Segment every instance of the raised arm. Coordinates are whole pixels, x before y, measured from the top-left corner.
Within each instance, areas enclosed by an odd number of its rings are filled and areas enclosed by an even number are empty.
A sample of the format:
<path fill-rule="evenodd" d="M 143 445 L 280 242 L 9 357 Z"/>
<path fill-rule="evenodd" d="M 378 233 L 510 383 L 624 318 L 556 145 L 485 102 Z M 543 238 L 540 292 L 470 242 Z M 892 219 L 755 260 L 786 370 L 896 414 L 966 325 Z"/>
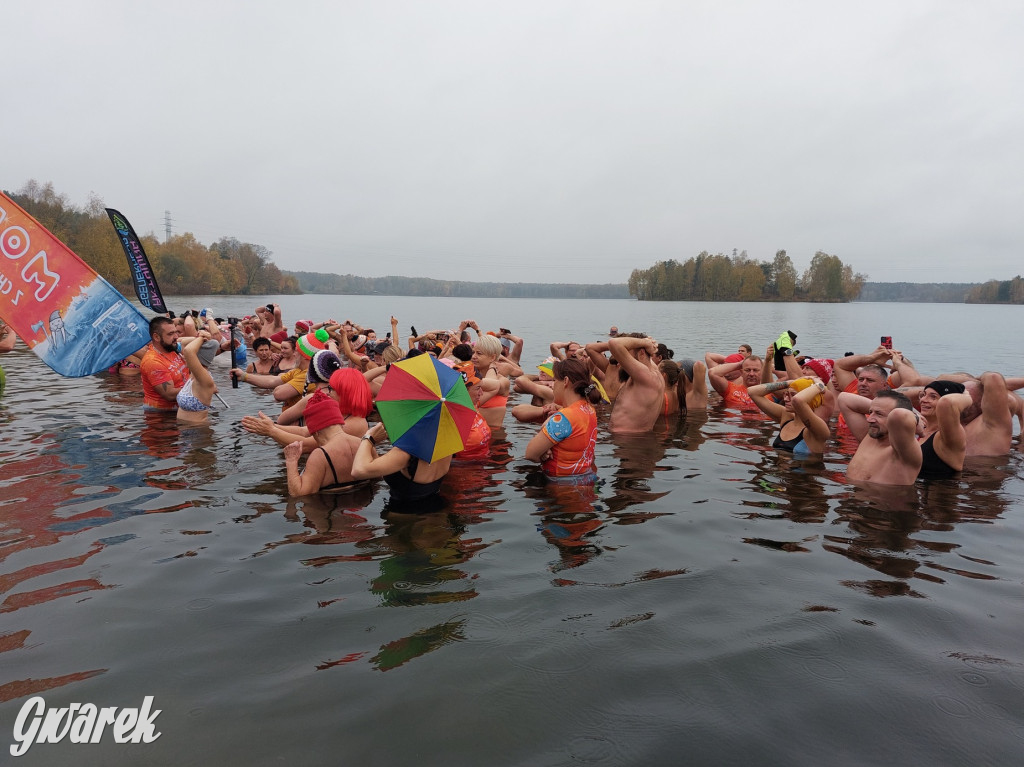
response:
<path fill-rule="evenodd" d="M 506 330 L 502 330 L 500 337 L 508 338 L 513 345 L 507 357 L 512 362 L 516 364 L 520 364 L 521 356 L 523 350 L 524 342 L 522 338 L 517 336 Z"/>
<path fill-rule="evenodd" d="M 838 401 L 841 413 L 848 427 L 858 442 L 863 440 L 867 436 L 869 426 L 866 419 L 872 400 L 855 393 L 844 392 L 839 394 Z"/>
<path fill-rule="evenodd" d="M 586 344 L 585 349 L 588 356 L 594 364 L 596 368 L 603 372 L 606 371 L 609 365 L 609 360 L 606 354 L 609 348 L 607 342 L 596 342 Z"/>
<path fill-rule="evenodd" d="M 784 406 L 767 397 L 767 394 L 789 388 L 789 381 L 780 381 L 760 384 L 748 388 L 747 392 L 756 406 L 764 413 L 779 423 L 786 411 Z"/>
<path fill-rule="evenodd" d="M 774 356 L 775 348 L 774 344 L 767 347 L 766 353 L 763 360 L 761 374 L 761 383 L 764 384 L 774 381 Z"/>
<path fill-rule="evenodd" d="M 633 381 L 633 385 L 656 386 L 661 382 L 660 373 L 641 362 L 633 356 L 632 351 L 636 349 L 645 349 L 648 355 L 652 355 L 657 352 L 657 343 L 654 338 L 614 337 L 609 340 L 609 351 L 619 364 L 621 369 L 625 370 Z"/>
<path fill-rule="evenodd" d="M 921 386 L 928 382 L 929 379 L 921 375 L 916 369 L 910 361 L 906 359 L 900 351 L 896 350 L 891 350 L 890 357 L 893 369 L 892 380 L 893 388 L 913 386 Z"/>
<path fill-rule="evenodd" d="M 972 400 L 970 394 L 964 392 L 947 394 L 941 397 L 936 404 L 936 415 L 938 422 L 938 431 L 935 438 L 934 447 L 939 457 L 951 467 L 958 471 L 962 469 L 966 450 L 966 433 L 960 419 L 962 411 L 971 406 Z"/>
<path fill-rule="evenodd" d="M 921 454 L 921 447 L 916 438 L 917 418 L 914 411 L 903 408 L 894 408 L 887 417 L 888 439 L 897 459 L 904 465 L 920 467 L 922 459 Z"/>
<path fill-rule="evenodd" d="M 198 357 L 199 350 L 206 341 L 210 339 L 210 334 L 204 330 L 183 349 L 182 354 L 189 368 L 193 381 L 193 394 L 203 402 L 211 400 L 216 389 L 216 385 L 210 373 L 201 363 Z"/>
<path fill-rule="evenodd" d="M 856 354 L 836 359 L 833 368 L 834 380 L 839 391 L 843 391 L 848 385 L 856 379 L 856 371 L 863 366 L 870 364 L 885 364 L 891 359 L 889 349 L 879 346 L 872 352 L 868 354 Z"/>
<path fill-rule="evenodd" d="M 812 383 L 796 393 L 792 398 L 793 409 L 810 433 L 810 435 L 805 433 L 805 440 L 813 452 L 824 452 L 826 444 L 831 435 L 831 431 L 827 422 L 815 413 L 814 400 L 820 397 L 824 398 L 826 386 L 820 379 L 811 379 Z"/>
<path fill-rule="evenodd" d="M 728 389 L 729 381 L 725 376 L 740 369 L 742 365 L 742 361 L 727 363 L 723 362 L 709 367 L 708 372 L 708 377 L 712 386 L 719 394 L 724 396 Z M 711 356 L 711 352 L 706 357 Z"/>

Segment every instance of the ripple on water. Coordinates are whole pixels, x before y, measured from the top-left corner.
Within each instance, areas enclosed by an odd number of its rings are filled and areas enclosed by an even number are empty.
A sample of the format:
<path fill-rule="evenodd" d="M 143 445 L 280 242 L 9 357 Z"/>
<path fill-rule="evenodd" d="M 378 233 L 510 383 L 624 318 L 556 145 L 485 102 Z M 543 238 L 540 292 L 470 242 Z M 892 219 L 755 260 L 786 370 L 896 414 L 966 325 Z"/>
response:
<path fill-rule="evenodd" d="M 969 704 L 958 698 L 943 694 L 934 694 L 931 699 L 933 705 L 945 714 L 957 718 L 967 719 L 973 716 L 972 708 Z"/>

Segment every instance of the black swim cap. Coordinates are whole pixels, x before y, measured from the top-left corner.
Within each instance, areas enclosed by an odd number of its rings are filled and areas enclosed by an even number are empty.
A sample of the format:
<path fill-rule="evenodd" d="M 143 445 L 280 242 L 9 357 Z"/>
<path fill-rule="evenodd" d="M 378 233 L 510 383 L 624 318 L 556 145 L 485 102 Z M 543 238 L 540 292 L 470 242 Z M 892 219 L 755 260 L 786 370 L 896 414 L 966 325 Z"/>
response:
<path fill-rule="evenodd" d="M 953 393 L 962 393 L 966 390 L 963 384 L 953 381 L 940 379 L 935 380 L 924 386 L 924 389 L 932 389 L 938 393 L 940 397 Z"/>

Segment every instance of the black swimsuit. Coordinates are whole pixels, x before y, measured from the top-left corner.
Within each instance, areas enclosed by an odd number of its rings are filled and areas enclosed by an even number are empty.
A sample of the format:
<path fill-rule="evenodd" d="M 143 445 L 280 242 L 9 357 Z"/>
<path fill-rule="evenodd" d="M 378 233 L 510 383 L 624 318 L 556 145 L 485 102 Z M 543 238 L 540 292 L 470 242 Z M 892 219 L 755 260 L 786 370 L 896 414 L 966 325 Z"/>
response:
<path fill-rule="evenodd" d="M 410 460 L 406 468 L 408 476 L 401 471 L 395 472 L 383 477 L 390 489 L 392 498 L 399 500 L 415 500 L 427 498 L 438 494 L 440 490 L 444 477 L 435 480 L 427 483 L 418 483 L 413 481 L 418 467 L 419 459 L 414 456 L 410 456 Z"/>
<path fill-rule="evenodd" d="M 781 428 L 780 431 L 776 436 L 772 444 L 772 447 L 789 452 L 794 452 L 795 447 L 804 440 L 804 433 L 805 429 L 801 429 L 797 436 L 788 440 L 784 440 L 781 436 Z"/>
<path fill-rule="evenodd" d="M 918 477 L 924 479 L 946 479 L 954 477 L 958 472 L 947 464 L 936 452 L 933 445 L 934 433 L 921 444 L 922 464 Z"/>

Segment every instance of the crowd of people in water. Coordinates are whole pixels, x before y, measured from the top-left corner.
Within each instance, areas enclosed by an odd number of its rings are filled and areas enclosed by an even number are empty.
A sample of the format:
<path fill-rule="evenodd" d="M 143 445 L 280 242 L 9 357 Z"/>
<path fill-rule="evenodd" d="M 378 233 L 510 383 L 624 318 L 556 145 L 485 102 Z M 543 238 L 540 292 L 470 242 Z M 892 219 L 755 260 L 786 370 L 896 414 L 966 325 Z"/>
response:
<path fill-rule="evenodd" d="M 659 419 L 702 410 L 717 402 L 750 418 L 778 422 L 773 448 L 804 460 L 819 459 L 830 450 L 848 453 L 847 477 L 854 482 L 906 487 L 920 480 L 956 477 L 971 456 L 1006 456 L 1011 450 L 1014 417 L 1024 426 L 1024 400 L 1016 393 L 1024 379 L 992 371 L 924 373 L 886 340 L 871 352 L 812 357 L 798 353 L 794 332 L 785 330 L 758 355 L 745 342 L 730 354 L 708 351 L 703 360 L 676 358 L 673 350 L 641 332 L 620 333 L 614 325 L 606 338 L 595 342 L 555 341 L 524 368 L 524 340 L 505 328 L 485 332 L 471 319 L 450 330 L 411 331 L 403 346 L 395 316 L 385 337 L 353 322 L 299 320 L 286 327 L 279 304 L 267 304 L 246 317 L 228 322 L 206 309 L 150 321 L 151 344 L 110 368 L 113 374 L 141 376 L 145 410 L 173 415 L 186 424 L 206 423 L 218 397 L 218 381 L 209 368 L 218 355 L 231 355 L 230 375 L 238 384 L 266 391 L 281 407 L 274 417 L 261 412 L 240 419 L 245 430 L 282 445 L 290 496 L 352 491 L 382 477 L 395 500 L 415 502 L 437 496 L 452 462 L 488 460 L 492 435 L 510 418 L 539 426 L 524 453 L 552 482 L 594 482 L 599 410 L 606 409 L 611 433 L 651 433 Z M 472 429 L 462 435 L 464 448 L 453 455 L 425 461 L 389 443 L 386 428 L 375 415 L 375 398 L 394 363 L 426 353 L 462 376 L 475 409 Z M 15 334 L 0 323 L 0 353 L 14 348 Z"/>

